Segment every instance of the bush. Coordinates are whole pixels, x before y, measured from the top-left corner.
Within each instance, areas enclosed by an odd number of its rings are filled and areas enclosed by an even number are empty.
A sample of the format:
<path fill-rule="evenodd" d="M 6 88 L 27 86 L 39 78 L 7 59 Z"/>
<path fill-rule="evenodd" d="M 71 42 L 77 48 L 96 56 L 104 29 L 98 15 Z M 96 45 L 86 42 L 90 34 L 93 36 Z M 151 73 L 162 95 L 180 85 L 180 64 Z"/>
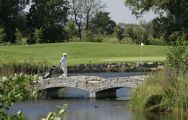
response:
<path fill-rule="evenodd" d="M 164 38 L 155 38 L 151 37 L 149 40 L 150 45 L 165 45 L 165 43 L 163 39 Z"/>
<path fill-rule="evenodd" d="M 22 74 L 16 75 L 15 73 L 15 75 L 7 77 L 2 77 L 0 80 L 0 92 L 1 90 L 0 99 L 0 119 L 17 120 L 23 120 L 23 114 L 20 112 L 18 112 L 18 114 L 13 116 L 9 116 L 3 112 L 6 108 L 7 110 L 16 102 L 27 100 L 30 100 L 36 97 L 36 93 L 34 89 L 34 85 L 36 82 L 36 77 L 31 76 Z"/>
<path fill-rule="evenodd" d="M 6 40 L 7 35 L 6 34 L 4 28 L 1 28 L 0 26 L 0 44 L 5 42 Z"/>
<path fill-rule="evenodd" d="M 43 43 L 43 29 L 41 28 L 39 29 L 35 29 L 33 35 L 33 40 L 37 43 Z"/>
<path fill-rule="evenodd" d="M 186 47 L 183 45 L 177 44 L 179 45 L 175 46 L 169 47 L 169 50 L 167 54 L 167 65 L 173 69 L 178 73 L 181 71 L 184 73 L 188 70 L 188 53 L 186 51 Z"/>
<path fill-rule="evenodd" d="M 17 29 L 16 30 L 15 36 L 16 38 L 15 43 L 18 44 L 22 44 L 22 39 L 23 37 L 21 32 Z"/>
<path fill-rule="evenodd" d="M 124 30 L 125 29 L 121 28 L 121 26 L 117 25 L 115 29 L 115 33 L 114 33 L 117 39 L 120 41 L 124 38 Z"/>
<path fill-rule="evenodd" d="M 86 33 L 85 34 L 84 41 L 89 42 L 102 42 L 103 40 L 103 38 L 101 34 L 95 34 L 89 30 L 88 30 L 84 32 Z"/>

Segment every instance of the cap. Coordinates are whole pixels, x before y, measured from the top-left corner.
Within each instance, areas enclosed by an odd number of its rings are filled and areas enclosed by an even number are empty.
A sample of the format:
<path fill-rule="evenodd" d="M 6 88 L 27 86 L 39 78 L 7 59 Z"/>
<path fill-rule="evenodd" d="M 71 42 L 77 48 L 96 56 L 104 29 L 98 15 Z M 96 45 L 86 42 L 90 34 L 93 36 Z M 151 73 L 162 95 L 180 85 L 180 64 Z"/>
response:
<path fill-rule="evenodd" d="M 63 56 L 67 56 L 67 53 L 63 53 Z"/>

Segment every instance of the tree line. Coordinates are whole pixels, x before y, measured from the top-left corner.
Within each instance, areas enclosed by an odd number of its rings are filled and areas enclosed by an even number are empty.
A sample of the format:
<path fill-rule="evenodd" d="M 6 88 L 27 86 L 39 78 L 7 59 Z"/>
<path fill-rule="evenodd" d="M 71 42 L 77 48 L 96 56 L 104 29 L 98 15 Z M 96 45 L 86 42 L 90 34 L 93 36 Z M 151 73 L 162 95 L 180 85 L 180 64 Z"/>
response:
<path fill-rule="evenodd" d="M 95 42 L 101 42 L 105 36 L 114 36 L 120 41 L 126 41 L 126 43 L 134 43 L 139 44 L 142 42 L 146 44 L 175 44 L 176 40 L 187 40 L 188 36 L 188 25 L 186 21 L 188 20 L 188 4 L 187 0 L 158 0 L 154 1 L 148 0 L 138 2 L 137 0 L 124 0 L 126 6 L 129 6 L 133 14 L 139 17 L 145 12 L 151 10 L 155 12 L 158 16 L 153 20 L 148 23 L 143 21 L 138 25 L 117 24 L 113 21 L 109 15 L 109 12 L 105 12 L 104 9 L 107 6 L 99 0 L 13 0 L 0 0 L 0 43 L 30 44 L 39 43 L 49 43 L 70 41 L 71 39 L 75 39 L 88 41 Z"/>

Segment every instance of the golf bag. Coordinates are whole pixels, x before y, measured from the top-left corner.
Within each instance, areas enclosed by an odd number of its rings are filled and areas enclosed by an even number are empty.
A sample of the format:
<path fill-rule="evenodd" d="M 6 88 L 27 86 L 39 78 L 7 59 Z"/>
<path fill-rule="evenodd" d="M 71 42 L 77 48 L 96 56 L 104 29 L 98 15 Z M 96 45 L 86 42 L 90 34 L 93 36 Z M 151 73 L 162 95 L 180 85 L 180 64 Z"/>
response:
<path fill-rule="evenodd" d="M 42 75 L 43 79 L 50 78 L 51 78 L 53 73 L 55 73 L 56 69 L 57 68 L 53 65 L 54 66 L 51 66 L 49 70 L 46 72 L 42 73 Z"/>

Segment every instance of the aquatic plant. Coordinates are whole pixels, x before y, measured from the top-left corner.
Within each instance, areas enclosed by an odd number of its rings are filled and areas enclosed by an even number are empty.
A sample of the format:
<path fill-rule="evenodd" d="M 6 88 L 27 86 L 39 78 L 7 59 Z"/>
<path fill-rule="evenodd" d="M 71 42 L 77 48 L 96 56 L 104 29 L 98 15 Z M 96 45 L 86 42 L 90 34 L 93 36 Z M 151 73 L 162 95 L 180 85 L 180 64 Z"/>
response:
<path fill-rule="evenodd" d="M 47 116 L 46 118 L 42 118 L 41 120 L 64 120 L 67 108 L 67 104 L 63 105 L 62 107 L 58 107 L 58 111 L 56 112 L 50 112 Z"/>

